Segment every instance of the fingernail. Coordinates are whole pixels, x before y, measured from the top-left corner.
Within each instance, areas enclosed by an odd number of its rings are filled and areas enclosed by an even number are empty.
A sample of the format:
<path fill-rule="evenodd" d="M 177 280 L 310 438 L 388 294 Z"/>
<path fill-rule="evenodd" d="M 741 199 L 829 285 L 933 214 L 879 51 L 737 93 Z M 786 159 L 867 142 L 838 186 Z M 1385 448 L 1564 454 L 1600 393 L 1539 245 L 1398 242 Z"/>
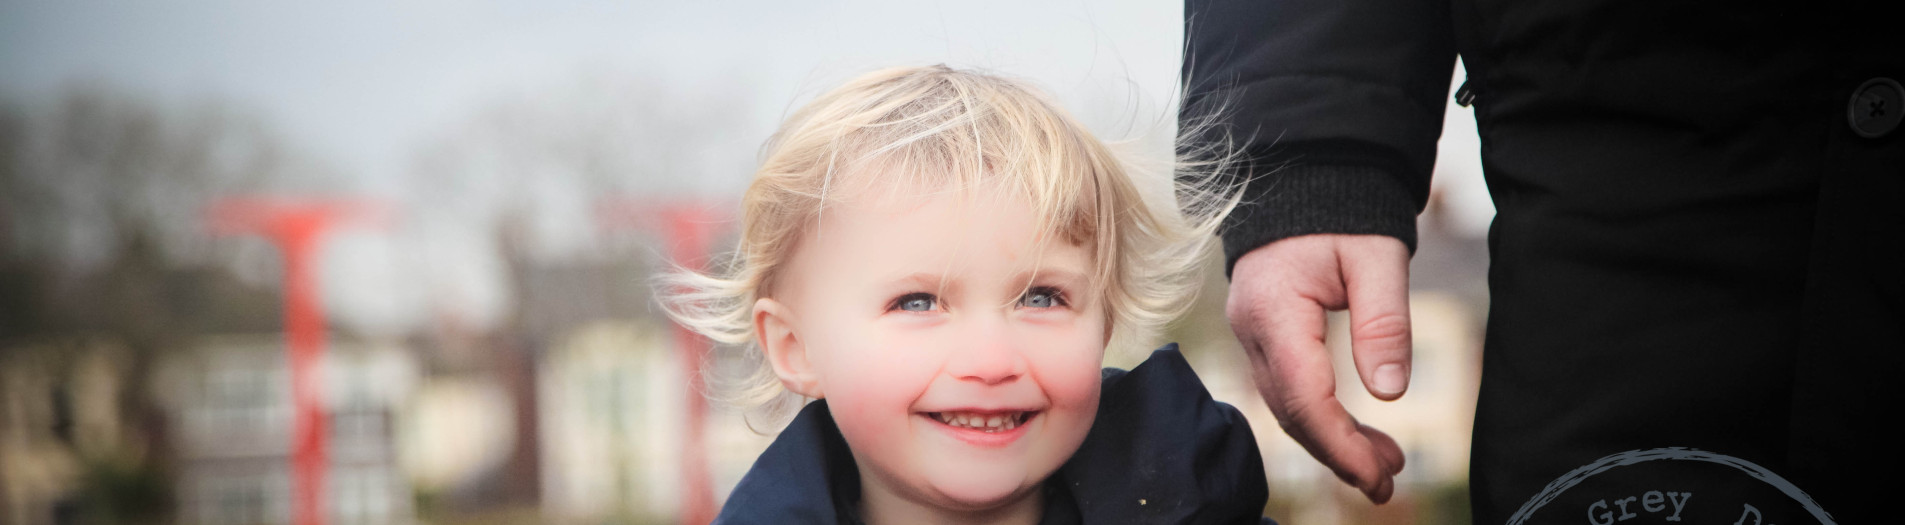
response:
<path fill-rule="evenodd" d="M 1405 390 L 1408 380 L 1407 373 L 1402 365 L 1393 363 L 1379 366 L 1374 373 L 1375 389 L 1379 392 L 1386 395 L 1399 394 Z"/>

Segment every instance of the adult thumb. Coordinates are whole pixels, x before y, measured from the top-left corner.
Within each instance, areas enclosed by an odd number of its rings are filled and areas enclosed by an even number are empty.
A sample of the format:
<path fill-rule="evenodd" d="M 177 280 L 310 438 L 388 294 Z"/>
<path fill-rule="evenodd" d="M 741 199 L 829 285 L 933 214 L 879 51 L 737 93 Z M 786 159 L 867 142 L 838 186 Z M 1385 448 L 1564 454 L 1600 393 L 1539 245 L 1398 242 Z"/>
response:
<path fill-rule="evenodd" d="M 1412 338 L 1408 296 L 1408 250 L 1400 240 L 1384 236 L 1361 236 L 1341 239 L 1338 251 L 1348 300 L 1352 354 L 1358 372 L 1367 390 L 1378 399 L 1393 400 L 1400 397 L 1407 389 L 1411 370 Z"/>

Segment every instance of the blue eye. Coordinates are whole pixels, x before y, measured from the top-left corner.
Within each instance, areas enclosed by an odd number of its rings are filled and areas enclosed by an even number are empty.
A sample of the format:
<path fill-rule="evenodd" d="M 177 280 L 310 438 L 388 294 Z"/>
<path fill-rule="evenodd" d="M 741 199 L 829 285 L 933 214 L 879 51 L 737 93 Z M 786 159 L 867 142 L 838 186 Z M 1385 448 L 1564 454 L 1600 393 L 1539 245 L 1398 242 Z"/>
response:
<path fill-rule="evenodd" d="M 1055 288 L 1049 287 L 1032 287 L 1019 301 L 1020 306 L 1035 308 L 1049 308 L 1066 305 L 1061 292 Z"/>
<path fill-rule="evenodd" d="M 896 309 L 905 311 L 926 312 L 936 309 L 936 299 L 933 295 L 925 293 L 912 293 L 899 297 L 889 309 L 890 310 Z"/>

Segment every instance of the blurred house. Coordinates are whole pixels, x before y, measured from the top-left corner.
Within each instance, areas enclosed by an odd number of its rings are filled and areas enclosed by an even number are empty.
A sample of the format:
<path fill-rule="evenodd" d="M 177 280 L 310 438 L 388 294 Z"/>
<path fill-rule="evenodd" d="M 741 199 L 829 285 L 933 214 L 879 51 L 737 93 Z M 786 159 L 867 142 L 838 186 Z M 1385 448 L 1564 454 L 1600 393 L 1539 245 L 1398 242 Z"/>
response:
<path fill-rule="evenodd" d="M 10 348 L 0 354 L 0 522 L 25 525 L 75 522 L 83 502 L 88 471 L 100 467 L 102 462 L 120 461 L 127 428 L 123 422 L 119 404 L 125 371 L 121 363 L 126 350 L 101 339 Z"/>
<path fill-rule="evenodd" d="M 172 432 L 177 426 L 154 398 L 153 373 L 159 362 L 182 349 L 198 333 L 269 331 L 278 325 L 277 295 L 243 284 L 222 268 L 200 265 L 163 265 L 143 237 L 135 236 L 110 264 L 91 268 L 61 268 L 27 276 L 19 297 L 10 297 L 27 312 L 5 312 L 19 331 L 0 340 L 0 522 L 26 525 L 99 522 L 170 523 L 174 490 Z"/>
<path fill-rule="evenodd" d="M 571 522 L 665 518 L 676 514 L 681 492 L 681 455 L 687 390 L 684 369 L 664 323 L 650 307 L 646 263 L 634 257 L 543 263 L 515 259 L 514 276 L 519 294 L 516 330 L 536 349 L 535 389 L 541 511 L 550 521 Z"/>
<path fill-rule="evenodd" d="M 538 506 L 539 466 L 534 382 L 535 370 L 532 344 L 513 330 L 475 330 L 449 316 L 442 316 L 431 333 L 414 335 L 411 340 L 417 349 L 420 376 L 403 425 L 403 463 L 416 491 L 424 517 L 478 515 L 504 510 L 518 510 Z"/>
<path fill-rule="evenodd" d="M 284 339 L 278 334 L 207 336 L 188 349 L 172 354 L 161 367 L 158 396 L 172 413 L 178 519 L 184 524 L 233 524 L 290 523 L 291 509 L 290 447 L 293 412 Z M 322 363 L 323 398 L 330 418 L 327 483 L 330 523 L 375 525 L 412 523 L 412 495 L 408 479 L 399 469 L 396 427 L 416 378 L 413 354 L 401 345 L 384 342 L 332 340 Z"/>
<path fill-rule="evenodd" d="M 549 523 L 666 520 L 677 514 L 683 495 L 684 440 L 688 398 L 710 393 L 690 390 L 673 326 L 654 308 L 649 279 L 659 265 L 640 249 L 621 254 L 606 253 L 555 261 L 535 261 L 514 247 L 522 245 L 505 230 L 503 240 L 518 305 L 509 331 L 523 342 L 535 361 L 534 405 L 524 417 L 534 418 L 541 514 Z M 709 401 L 704 438 L 717 501 L 727 493 L 772 438 L 749 429 L 741 415 Z"/>
<path fill-rule="evenodd" d="M 525 387 L 533 396 L 528 422 L 534 425 L 534 456 L 540 468 L 535 479 L 541 514 L 550 521 L 560 522 L 671 516 L 674 510 L 675 465 L 662 460 L 678 455 L 679 446 L 669 441 L 681 427 L 681 404 L 667 401 L 682 389 L 677 367 L 666 364 L 670 349 L 664 346 L 649 306 L 648 263 L 640 257 L 601 254 L 555 262 L 530 259 L 519 230 L 504 229 L 502 242 L 517 300 L 511 331 L 527 343 L 535 368 Z"/>
<path fill-rule="evenodd" d="M 680 456 L 685 416 L 683 367 L 665 338 L 666 333 L 651 323 L 600 321 L 573 330 L 544 353 L 538 381 L 542 409 L 544 513 L 568 519 L 602 518 L 612 516 L 662 517 L 675 514 L 680 496 Z"/>

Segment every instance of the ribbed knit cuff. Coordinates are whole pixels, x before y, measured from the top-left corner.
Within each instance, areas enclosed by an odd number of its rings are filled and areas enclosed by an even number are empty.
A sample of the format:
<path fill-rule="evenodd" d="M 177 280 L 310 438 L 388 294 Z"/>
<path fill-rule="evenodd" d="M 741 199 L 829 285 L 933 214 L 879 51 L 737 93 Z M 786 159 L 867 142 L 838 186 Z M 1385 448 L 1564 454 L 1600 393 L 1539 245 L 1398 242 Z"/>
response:
<path fill-rule="evenodd" d="M 1329 165 L 1291 165 L 1257 176 L 1246 190 L 1246 200 L 1226 220 L 1222 231 L 1226 260 L 1225 272 L 1228 277 L 1237 260 L 1251 250 L 1281 239 L 1310 234 L 1375 234 L 1391 236 L 1402 241 L 1413 255 L 1416 245 L 1416 216 L 1422 207 L 1404 184 L 1382 169 L 1372 167 Z"/>

